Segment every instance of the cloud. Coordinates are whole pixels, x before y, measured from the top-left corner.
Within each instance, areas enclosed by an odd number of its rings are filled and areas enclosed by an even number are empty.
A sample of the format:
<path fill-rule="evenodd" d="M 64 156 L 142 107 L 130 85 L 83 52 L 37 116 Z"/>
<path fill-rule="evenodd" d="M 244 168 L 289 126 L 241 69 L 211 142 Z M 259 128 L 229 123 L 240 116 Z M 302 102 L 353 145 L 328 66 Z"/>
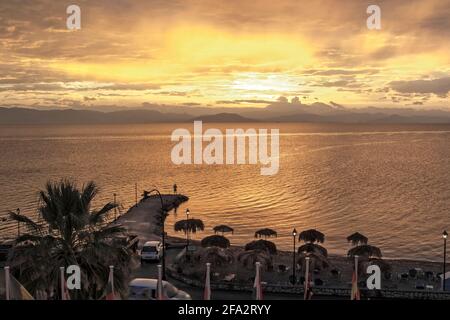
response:
<path fill-rule="evenodd" d="M 258 104 L 269 104 L 274 102 L 274 101 L 258 99 L 237 99 L 235 100 L 220 100 L 215 102 L 218 104 L 239 104 L 243 103 Z"/>
<path fill-rule="evenodd" d="M 442 97 L 446 97 L 450 89 L 450 77 L 441 78 L 430 80 L 424 80 L 402 81 L 393 81 L 389 83 L 392 89 L 398 92 L 403 93 L 432 93 L 438 96 Z"/>
<path fill-rule="evenodd" d="M 156 90 L 161 88 L 161 86 L 159 85 L 148 83 L 117 83 L 108 85 L 100 87 L 103 89 L 110 90 Z"/>
<path fill-rule="evenodd" d="M 133 90 L 137 91 L 154 90 L 160 89 L 162 87 L 160 85 L 145 83 L 120 83 L 106 84 L 86 82 L 87 83 L 69 82 L 51 82 L 49 83 L 34 83 L 12 84 L 8 83 L 0 86 L 0 91 L 55 91 L 59 90 L 70 91 L 77 91 L 100 90 Z"/>
<path fill-rule="evenodd" d="M 320 70 L 313 69 L 309 70 L 305 70 L 302 74 L 307 75 L 313 75 L 318 76 L 316 75 L 325 76 L 346 75 L 350 75 L 371 74 L 375 74 L 379 72 L 377 69 L 334 69 Z"/>

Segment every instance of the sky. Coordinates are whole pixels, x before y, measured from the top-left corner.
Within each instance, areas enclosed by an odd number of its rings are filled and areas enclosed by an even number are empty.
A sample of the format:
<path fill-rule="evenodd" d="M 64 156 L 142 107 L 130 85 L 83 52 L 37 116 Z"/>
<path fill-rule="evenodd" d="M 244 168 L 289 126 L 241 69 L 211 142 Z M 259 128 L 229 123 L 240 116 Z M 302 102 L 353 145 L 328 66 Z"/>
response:
<path fill-rule="evenodd" d="M 450 0 L 333 1 L 263 0 L 98 0 L 94 1 L 34 0 L 0 0 L 0 106 L 44 108 L 107 108 L 113 106 L 138 108 L 149 104 L 222 107 L 263 107 L 281 98 L 308 104 L 316 101 L 337 103 L 349 107 L 450 108 Z M 81 9 L 81 30 L 68 30 L 66 7 L 76 3 Z M 365 11 L 371 3 L 381 8 L 381 30 L 369 30 L 365 24 L 369 14 Z"/>

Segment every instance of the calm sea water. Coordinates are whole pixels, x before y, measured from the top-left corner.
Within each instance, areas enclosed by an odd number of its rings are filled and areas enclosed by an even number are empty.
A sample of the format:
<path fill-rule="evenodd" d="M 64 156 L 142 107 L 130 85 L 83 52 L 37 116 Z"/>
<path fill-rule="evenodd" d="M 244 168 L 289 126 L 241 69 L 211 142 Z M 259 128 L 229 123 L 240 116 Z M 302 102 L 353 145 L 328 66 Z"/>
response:
<path fill-rule="evenodd" d="M 369 242 L 380 247 L 385 256 L 435 260 L 441 260 L 443 230 L 450 227 L 450 126 L 415 125 L 356 125 L 256 123 L 252 124 L 213 124 L 208 127 L 227 128 L 279 128 L 282 135 L 280 139 L 280 171 L 275 176 L 260 176 L 260 165 L 209 166 L 205 165 L 172 165 L 170 158 L 171 147 L 170 134 L 174 128 L 184 127 L 192 130 L 192 124 L 180 124 L 65 126 L 0 126 L 0 218 L 7 215 L 7 211 L 19 208 L 28 215 L 35 217 L 39 191 L 48 179 L 57 180 L 63 177 L 71 177 L 81 184 L 92 179 L 102 188 L 96 204 L 112 201 L 114 192 L 125 210 L 134 203 L 134 187 L 136 182 L 140 191 L 156 186 L 164 192 L 170 192 L 173 184 L 177 183 L 180 192 L 189 196 L 190 200 L 180 208 L 177 215 L 171 214 L 167 222 L 169 233 L 173 234 L 173 222 L 184 217 L 185 208 L 189 207 L 192 217 L 203 219 L 207 229 L 194 237 L 200 238 L 211 233 L 216 224 L 228 224 L 236 229 L 230 237 L 232 244 L 242 244 L 251 241 L 257 229 L 267 227 L 275 229 L 279 235 L 274 241 L 281 249 L 291 249 L 291 231 L 295 227 L 299 230 L 315 228 L 326 234 L 326 246 L 330 252 L 343 253 L 349 248 L 345 236 L 357 231 L 369 236 Z M 15 225 L 5 221 L 0 223 L 0 232 L 15 232 Z"/>

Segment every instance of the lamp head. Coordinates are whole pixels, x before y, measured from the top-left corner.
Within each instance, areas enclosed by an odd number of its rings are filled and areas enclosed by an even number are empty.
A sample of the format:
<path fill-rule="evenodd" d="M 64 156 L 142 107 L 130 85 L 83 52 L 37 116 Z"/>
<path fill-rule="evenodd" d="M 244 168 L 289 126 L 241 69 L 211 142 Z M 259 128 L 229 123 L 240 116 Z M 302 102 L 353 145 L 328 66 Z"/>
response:
<path fill-rule="evenodd" d="M 444 239 L 447 239 L 448 235 L 448 234 L 446 230 L 445 229 L 442 235 Z"/>

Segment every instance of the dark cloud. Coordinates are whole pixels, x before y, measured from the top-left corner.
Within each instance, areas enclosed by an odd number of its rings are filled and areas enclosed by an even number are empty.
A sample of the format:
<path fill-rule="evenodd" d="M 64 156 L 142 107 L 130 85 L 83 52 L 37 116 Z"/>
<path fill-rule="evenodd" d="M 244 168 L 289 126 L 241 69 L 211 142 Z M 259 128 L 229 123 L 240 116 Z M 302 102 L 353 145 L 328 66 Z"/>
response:
<path fill-rule="evenodd" d="M 353 80 L 349 80 L 341 79 L 342 80 L 331 81 L 327 81 L 317 82 L 311 85 L 321 87 L 333 87 L 352 88 L 360 88 L 365 86 L 364 84 L 357 82 Z"/>
<path fill-rule="evenodd" d="M 389 83 L 392 89 L 398 92 L 403 93 L 432 93 L 441 97 L 446 97 L 450 89 L 450 77 L 441 78 L 430 80 L 424 80 L 402 81 L 393 81 Z"/>

